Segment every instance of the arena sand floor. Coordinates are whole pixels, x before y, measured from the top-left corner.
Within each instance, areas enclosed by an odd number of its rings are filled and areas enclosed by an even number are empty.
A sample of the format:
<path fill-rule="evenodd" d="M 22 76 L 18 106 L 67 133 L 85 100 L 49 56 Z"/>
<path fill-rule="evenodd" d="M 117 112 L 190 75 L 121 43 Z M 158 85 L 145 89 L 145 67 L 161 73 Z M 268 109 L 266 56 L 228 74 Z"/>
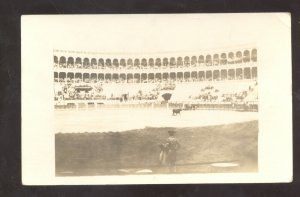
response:
<path fill-rule="evenodd" d="M 176 130 L 176 136 L 180 142 L 181 147 L 177 155 L 177 173 L 203 173 L 236 172 L 256 172 L 258 168 L 258 119 L 258 112 L 221 111 L 213 110 L 202 110 L 182 111 L 180 116 L 172 116 L 171 109 L 115 109 L 75 110 L 63 110 L 55 111 L 55 150 L 56 176 L 79 176 L 143 174 L 153 173 L 157 174 L 168 173 L 168 167 L 159 165 L 159 144 L 164 142 L 168 135 L 167 130 Z"/>

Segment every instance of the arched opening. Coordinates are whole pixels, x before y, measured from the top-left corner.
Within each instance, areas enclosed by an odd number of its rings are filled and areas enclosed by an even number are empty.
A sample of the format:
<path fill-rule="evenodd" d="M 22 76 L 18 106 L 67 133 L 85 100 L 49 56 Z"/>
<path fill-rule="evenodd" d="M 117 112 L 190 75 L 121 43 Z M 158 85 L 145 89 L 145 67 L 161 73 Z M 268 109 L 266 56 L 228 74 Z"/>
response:
<path fill-rule="evenodd" d="M 126 68 L 126 63 L 125 59 L 121 59 L 120 62 L 120 66 L 122 69 Z"/>
<path fill-rule="evenodd" d="M 218 54 L 214 54 L 213 59 L 213 65 L 219 65 L 219 55 Z"/>
<path fill-rule="evenodd" d="M 132 83 L 133 81 L 133 74 L 129 73 L 128 75 L 127 73 L 127 81 L 128 83 Z"/>
<path fill-rule="evenodd" d="M 112 76 L 112 80 L 115 82 L 118 82 L 119 78 L 119 75 L 116 73 L 115 72 Z"/>
<path fill-rule="evenodd" d="M 243 62 L 245 63 L 250 62 L 250 54 L 249 50 L 245 50 L 243 54 Z"/>
<path fill-rule="evenodd" d="M 195 71 L 194 70 L 191 74 L 192 81 L 197 81 L 197 72 Z"/>
<path fill-rule="evenodd" d="M 142 83 L 146 83 L 147 81 L 147 74 L 146 73 L 142 73 L 141 75 L 141 79 Z"/>
<path fill-rule="evenodd" d="M 82 81 L 82 74 L 80 73 L 75 73 L 75 78 L 76 82 Z"/>
<path fill-rule="evenodd" d="M 171 72 L 170 75 L 170 79 L 173 81 L 177 80 L 176 79 L 176 73 L 175 72 Z"/>
<path fill-rule="evenodd" d="M 72 57 L 68 57 L 67 63 L 67 67 L 70 68 L 74 68 L 74 58 Z"/>
<path fill-rule="evenodd" d="M 97 69 L 97 60 L 94 58 L 92 58 L 91 61 L 91 66 L 93 69 Z"/>
<path fill-rule="evenodd" d="M 228 74 L 228 79 L 231 80 L 235 80 L 235 70 L 233 69 L 229 69 Z"/>
<path fill-rule="evenodd" d="M 149 83 L 154 82 L 154 73 L 149 73 L 148 76 L 148 81 L 151 82 Z"/>
<path fill-rule="evenodd" d="M 178 72 L 177 75 L 177 81 L 182 81 L 183 79 L 183 73 L 182 72 Z"/>
<path fill-rule="evenodd" d="M 227 60 L 226 53 L 222 53 L 221 55 L 220 64 L 222 65 L 226 65 L 227 64 Z"/>
<path fill-rule="evenodd" d="M 59 66 L 63 68 L 66 68 L 66 58 L 63 56 L 61 56 L 59 60 Z"/>
<path fill-rule="evenodd" d="M 223 69 L 222 71 L 221 69 L 221 80 L 226 80 L 227 78 L 227 70 Z"/>
<path fill-rule="evenodd" d="M 174 57 L 171 57 L 170 60 L 170 67 L 173 68 L 176 66 L 176 61 Z"/>
<path fill-rule="evenodd" d="M 198 59 L 198 62 L 200 66 L 204 66 L 205 65 L 204 62 L 205 64 L 204 58 L 203 54 L 202 56 L 201 54 Z"/>
<path fill-rule="evenodd" d="M 251 79 L 251 71 L 249 67 L 245 67 L 247 68 L 244 68 L 244 79 Z"/>
<path fill-rule="evenodd" d="M 83 63 L 83 68 L 90 68 L 90 63 L 88 58 L 84 58 Z"/>
<path fill-rule="evenodd" d="M 67 79 L 70 80 L 74 79 L 74 73 L 69 73 L 71 72 L 67 73 Z"/>
<path fill-rule="evenodd" d="M 56 72 L 54 72 L 54 82 L 58 82 L 58 73 Z"/>
<path fill-rule="evenodd" d="M 119 67 L 119 63 L 118 59 L 113 59 L 113 68 L 117 69 Z"/>
<path fill-rule="evenodd" d="M 154 66 L 154 60 L 155 59 L 151 58 L 149 60 L 149 67 L 152 69 Z"/>
<path fill-rule="evenodd" d="M 256 79 L 257 77 L 257 67 L 253 67 L 252 70 L 252 79 Z"/>
<path fill-rule="evenodd" d="M 98 68 L 104 69 L 104 64 L 105 66 L 104 61 L 101 57 L 98 61 Z"/>
<path fill-rule="evenodd" d="M 142 68 L 146 69 L 147 67 L 147 60 L 144 58 L 143 58 L 141 63 L 142 67 Z"/>
<path fill-rule="evenodd" d="M 189 81 L 190 79 L 190 72 L 184 72 L 184 79 L 185 81 Z"/>
<path fill-rule="evenodd" d="M 63 81 L 66 77 L 66 73 L 64 72 L 60 72 L 59 75 L 59 79 L 63 79 Z"/>
<path fill-rule="evenodd" d="M 251 61 L 256 62 L 257 62 L 257 49 L 252 49 L 251 56 Z"/>
<path fill-rule="evenodd" d="M 156 73 L 155 76 L 155 81 L 156 81 L 160 82 L 161 80 L 161 73 Z"/>
<path fill-rule="evenodd" d="M 235 53 L 231 52 L 228 54 L 228 58 L 227 63 L 230 64 L 234 64 L 235 60 L 234 54 Z"/>
<path fill-rule="evenodd" d="M 139 73 L 135 73 L 134 76 L 134 82 L 136 83 L 140 83 L 140 74 Z"/>
<path fill-rule="evenodd" d="M 98 80 L 100 81 L 104 81 L 104 74 L 100 73 L 99 75 L 98 73 Z"/>
<path fill-rule="evenodd" d="M 236 58 L 235 63 L 242 63 L 242 52 L 240 51 L 239 50 L 236 54 Z"/>
<path fill-rule="evenodd" d="M 183 62 L 182 57 L 178 57 L 177 60 L 177 67 L 182 67 L 183 66 Z"/>
<path fill-rule="evenodd" d="M 213 73 L 213 80 L 218 81 L 220 80 L 220 74 L 219 70 L 214 70 Z"/>
<path fill-rule="evenodd" d="M 125 82 L 126 80 L 126 74 L 125 73 L 121 73 L 120 76 L 120 80 L 121 82 Z"/>
<path fill-rule="evenodd" d="M 206 80 L 211 81 L 212 79 L 212 71 L 206 71 Z"/>
<path fill-rule="evenodd" d="M 90 77 L 89 73 L 84 73 L 83 76 L 83 81 L 88 83 L 89 81 L 90 83 Z"/>
<path fill-rule="evenodd" d="M 135 69 L 139 69 L 140 67 L 140 61 L 137 57 L 134 61 L 134 67 Z"/>
<path fill-rule="evenodd" d="M 97 74 L 96 73 L 92 73 L 91 76 L 91 82 L 92 82 L 96 83 L 97 81 Z"/>
<path fill-rule="evenodd" d="M 197 66 L 197 57 L 196 56 L 192 56 L 191 60 L 191 64 L 194 68 L 195 67 Z"/>
<path fill-rule="evenodd" d="M 190 59 L 187 55 L 184 59 L 184 63 L 185 67 L 189 67 L 190 65 Z"/>
<path fill-rule="evenodd" d="M 163 73 L 163 80 L 168 80 L 169 78 L 169 74 L 167 73 Z"/>
<path fill-rule="evenodd" d="M 163 67 L 166 68 L 167 68 L 169 63 L 168 62 L 168 58 L 163 58 Z"/>
<path fill-rule="evenodd" d="M 106 59 L 105 64 L 106 68 L 111 68 L 112 65 L 111 60 L 112 59 Z"/>
<path fill-rule="evenodd" d="M 160 68 L 161 66 L 161 59 L 160 58 L 156 58 L 155 63 L 155 68 Z"/>
<path fill-rule="evenodd" d="M 236 79 L 239 80 L 243 79 L 243 69 L 242 68 L 238 68 L 237 70 L 236 68 Z"/>
<path fill-rule="evenodd" d="M 54 56 L 54 67 L 57 67 L 58 65 L 58 57 L 56 56 Z"/>
<path fill-rule="evenodd" d="M 110 82 L 112 77 L 110 73 L 106 73 L 108 74 L 105 74 L 105 80 L 108 82 Z"/>
<path fill-rule="evenodd" d="M 133 60 L 132 59 L 128 59 L 127 62 L 127 67 L 128 69 L 132 69 L 133 67 Z"/>
<path fill-rule="evenodd" d="M 204 81 L 205 79 L 205 72 L 203 71 L 199 71 L 199 79 L 200 81 Z"/>
<path fill-rule="evenodd" d="M 82 68 L 82 61 L 80 57 L 77 57 L 75 61 L 75 64 L 77 68 Z"/>
<path fill-rule="evenodd" d="M 211 66 L 212 64 L 212 60 L 211 55 L 207 55 L 206 58 L 206 66 Z"/>

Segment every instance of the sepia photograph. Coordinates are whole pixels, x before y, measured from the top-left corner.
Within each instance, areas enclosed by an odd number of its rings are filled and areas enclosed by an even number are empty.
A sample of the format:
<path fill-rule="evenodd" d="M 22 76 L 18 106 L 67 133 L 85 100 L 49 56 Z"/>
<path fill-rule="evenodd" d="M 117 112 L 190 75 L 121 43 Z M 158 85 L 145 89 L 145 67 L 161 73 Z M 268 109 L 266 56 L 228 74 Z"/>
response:
<path fill-rule="evenodd" d="M 107 182 L 103 181 L 99 184 L 128 183 L 137 183 L 147 177 L 145 183 L 153 183 L 161 177 L 168 177 L 158 183 L 181 183 L 180 178 L 191 175 L 218 176 L 231 183 L 230 178 L 242 174 L 253 177 L 242 181 L 259 182 L 259 178 L 264 172 L 272 174 L 278 166 L 269 167 L 276 151 L 265 157 L 279 139 L 283 140 L 282 152 L 288 152 L 286 169 L 280 166 L 286 177 L 281 180 L 291 180 L 291 151 L 291 96 L 287 87 L 291 86 L 290 38 L 289 15 L 284 13 L 271 13 L 267 14 L 200 14 L 140 15 L 115 15 L 23 16 L 22 21 L 22 64 L 22 84 L 30 89 L 32 94 L 35 85 L 40 92 L 36 103 L 39 113 L 30 112 L 30 106 L 34 101 L 27 101 L 23 111 L 45 118 L 50 121 L 38 121 L 34 125 L 22 114 L 23 128 L 46 129 L 44 137 L 34 136 L 31 140 L 39 141 L 37 145 L 32 146 L 29 136 L 35 135 L 33 131 L 26 133 L 22 130 L 23 148 L 29 150 L 41 148 L 35 156 L 47 165 L 54 183 L 58 183 L 64 179 L 91 177 L 108 177 L 113 178 Z M 198 179 L 185 182 L 218 182 L 220 178 Z M 33 166 L 24 162 L 25 176 L 30 177 L 30 170 Z M 38 72 L 42 82 L 38 84 L 26 79 L 37 77 Z M 29 51 L 34 47 L 38 54 L 36 62 Z M 31 64 L 39 68 L 31 74 L 29 69 Z M 29 151 L 23 154 L 24 160 L 29 161 Z M 281 99 L 287 101 L 285 106 L 278 106 Z M 42 159 L 47 151 L 51 152 L 46 160 Z M 281 125 L 286 125 L 286 132 L 282 134 Z M 272 91 L 271 87 L 277 87 L 277 92 Z M 135 180 L 127 181 L 132 175 Z M 287 63 L 283 69 L 281 62 Z M 173 177 L 178 177 L 173 181 L 168 181 Z M 37 182 L 28 177 L 29 182 Z M 276 47 L 270 44 L 276 41 Z M 277 40 L 281 35 L 283 40 Z M 288 49 L 281 53 L 281 49 Z M 274 82 L 274 78 L 280 79 Z"/>

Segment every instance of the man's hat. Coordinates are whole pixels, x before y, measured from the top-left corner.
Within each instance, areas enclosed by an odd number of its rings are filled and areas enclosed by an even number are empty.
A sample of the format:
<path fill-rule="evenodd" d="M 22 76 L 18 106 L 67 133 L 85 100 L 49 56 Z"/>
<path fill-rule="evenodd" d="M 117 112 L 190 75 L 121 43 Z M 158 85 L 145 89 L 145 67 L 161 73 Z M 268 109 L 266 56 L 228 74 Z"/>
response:
<path fill-rule="evenodd" d="M 173 130 L 169 130 L 168 133 L 171 134 L 175 134 L 177 132 Z"/>

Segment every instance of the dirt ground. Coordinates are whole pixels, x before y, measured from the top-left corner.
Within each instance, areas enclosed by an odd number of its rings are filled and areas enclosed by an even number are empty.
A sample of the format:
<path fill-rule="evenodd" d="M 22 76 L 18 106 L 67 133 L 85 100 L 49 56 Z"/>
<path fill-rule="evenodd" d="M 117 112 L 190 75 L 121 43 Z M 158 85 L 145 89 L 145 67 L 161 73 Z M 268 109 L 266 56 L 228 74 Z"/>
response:
<path fill-rule="evenodd" d="M 167 130 L 176 130 L 176 136 L 180 142 L 181 147 L 177 155 L 177 173 L 245 172 L 256 172 L 258 169 L 258 149 L 257 145 L 258 139 L 258 121 L 250 121 L 246 122 L 220 125 L 216 126 L 194 127 L 175 128 L 167 127 L 147 127 L 143 129 L 137 129 L 120 132 L 70 133 L 59 133 L 55 134 L 55 146 L 56 176 L 76 176 L 120 174 L 135 174 L 140 170 L 146 170 L 137 174 L 150 173 L 168 173 L 168 167 L 159 165 L 159 156 L 160 150 L 158 145 L 166 140 L 168 136 Z M 217 167 L 210 165 L 213 163 L 226 163 L 228 162 L 237 164 L 237 166 L 227 167 Z"/>

